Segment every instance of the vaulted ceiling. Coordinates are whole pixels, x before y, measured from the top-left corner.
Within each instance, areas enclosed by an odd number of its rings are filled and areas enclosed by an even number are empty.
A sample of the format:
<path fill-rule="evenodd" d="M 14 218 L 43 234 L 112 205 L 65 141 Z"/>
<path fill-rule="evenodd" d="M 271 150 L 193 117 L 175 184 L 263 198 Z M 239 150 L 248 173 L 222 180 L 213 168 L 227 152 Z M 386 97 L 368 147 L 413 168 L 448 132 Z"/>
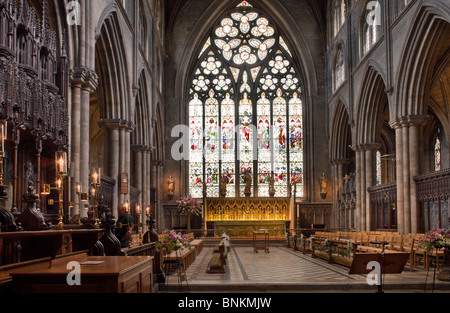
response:
<path fill-rule="evenodd" d="M 178 14 L 183 8 L 186 3 L 191 0 L 165 0 L 164 2 L 166 6 L 166 29 L 169 33 L 173 25 L 173 23 L 176 18 Z M 312 8 L 316 15 L 317 21 L 318 19 L 319 24 L 325 25 L 326 17 L 326 12 L 327 0 L 303 0 L 307 1 Z M 287 0 L 278 0 L 282 3 Z M 212 2 L 214 0 L 209 0 Z"/>

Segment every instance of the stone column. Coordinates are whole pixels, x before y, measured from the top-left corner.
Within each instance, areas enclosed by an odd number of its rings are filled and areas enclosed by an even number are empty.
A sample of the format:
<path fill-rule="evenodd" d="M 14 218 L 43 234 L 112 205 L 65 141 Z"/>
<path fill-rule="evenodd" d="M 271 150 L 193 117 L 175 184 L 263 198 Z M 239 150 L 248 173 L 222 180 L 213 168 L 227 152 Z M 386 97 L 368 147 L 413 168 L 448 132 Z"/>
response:
<path fill-rule="evenodd" d="M 126 141 L 125 137 L 126 133 L 124 126 L 121 121 L 121 124 L 119 128 L 119 153 L 118 174 L 118 199 L 119 205 L 125 203 L 125 196 L 121 191 L 121 174 L 125 172 L 126 145 Z"/>
<path fill-rule="evenodd" d="M 408 235 L 411 231 L 411 209 L 410 186 L 410 162 L 409 139 L 409 125 L 406 121 L 402 123 L 402 137 L 403 145 L 402 143 L 403 163 L 403 191 L 404 197 L 403 201 L 404 209 L 404 233 Z"/>
<path fill-rule="evenodd" d="M 106 131 L 109 132 L 109 136 L 106 137 L 109 138 L 109 142 L 107 144 L 109 150 L 105 150 L 105 154 L 110 153 L 108 158 L 109 162 L 108 169 L 109 167 L 109 175 L 112 179 L 116 180 L 116 184 L 114 190 L 113 198 L 112 211 L 115 217 L 117 217 L 117 210 L 119 203 L 120 182 L 119 171 L 119 164 L 120 156 L 119 152 L 120 146 L 120 135 L 121 121 L 117 119 L 113 120 L 101 120 L 99 123 L 102 128 Z"/>
<path fill-rule="evenodd" d="M 362 220 L 362 199 L 360 189 L 361 191 L 361 171 L 362 167 L 361 160 L 361 155 L 359 147 L 355 147 L 354 150 L 355 150 L 356 160 L 356 174 L 355 172 L 356 178 L 356 218 L 355 216 L 356 222 L 356 228 L 359 233 L 363 230 L 363 226 L 361 222 Z"/>
<path fill-rule="evenodd" d="M 81 90 L 81 110 L 80 133 L 80 182 L 82 186 L 82 191 L 88 191 L 89 189 L 90 160 L 90 90 L 86 87 Z"/>
<path fill-rule="evenodd" d="M 367 227 L 366 220 L 367 220 L 366 201 L 367 195 L 366 197 L 367 192 L 366 183 L 366 153 L 364 145 L 359 147 L 360 161 L 360 170 L 359 174 L 360 178 L 360 188 L 356 190 L 358 191 L 356 192 L 360 193 L 360 202 L 361 214 L 360 218 L 361 228 L 362 231 L 367 231 Z"/>
<path fill-rule="evenodd" d="M 129 179 L 128 190 L 127 195 L 125 195 L 125 201 L 129 201 L 130 199 L 131 176 L 132 175 L 131 170 L 131 136 L 132 132 L 134 132 L 135 128 L 133 124 L 128 122 L 125 128 L 125 146 L 122 148 L 125 150 L 124 171 L 126 173 L 129 175 Z"/>
<path fill-rule="evenodd" d="M 76 183 L 80 181 L 80 123 L 81 113 L 80 109 L 81 95 L 81 82 L 79 81 L 80 77 L 72 77 L 72 100 L 71 123 L 71 155 L 70 159 L 73 167 L 72 169 L 73 175 L 70 188 L 71 192 L 71 200 L 74 204 L 74 212 L 80 212 L 80 204 L 78 204 L 78 196 L 76 192 Z"/>
<path fill-rule="evenodd" d="M 417 190 L 414 178 L 421 174 L 420 165 L 420 150 L 421 152 L 419 141 L 419 130 L 430 120 L 431 120 L 430 116 L 410 116 L 408 118 L 410 127 L 409 128 L 409 148 L 410 170 L 410 177 L 409 182 L 410 186 L 411 226 L 411 232 L 416 234 L 419 230 L 419 214 L 418 210 L 419 210 L 417 199 Z"/>
<path fill-rule="evenodd" d="M 89 143 L 90 139 L 89 130 L 89 122 L 90 118 L 89 114 L 90 98 L 90 94 L 95 91 L 98 85 L 98 78 L 95 72 L 85 67 L 77 67 L 72 70 L 71 75 L 72 94 L 71 131 L 72 136 L 71 147 L 71 162 L 74 166 L 73 173 L 73 178 L 71 182 L 71 198 L 73 203 L 77 203 L 78 201 L 75 189 L 76 183 L 81 183 L 84 192 L 88 192 L 89 188 L 88 180 L 89 178 Z M 79 212 L 80 206 L 74 208 L 74 212 Z"/>
<path fill-rule="evenodd" d="M 375 157 L 376 151 L 380 149 L 380 144 L 366 144 L 365 147 L 366 166 L 365 170 L 366 176 L 366 219 L 366 230 L 368 231 L 375 230 L 375 225 L 374 221 L 376 212 L 373 212 L 372 207 L 370 196 L 368 189 L 375 185 L 375 177 L 374 173 L 376 172 L 376 168 Z"/>
<path fill-rule="evenodd" d="M 405 234 L 404 215 L 404 190 L 403 192 L 404 187 L 403 176 L 404 178 L 403 171 L 404 173 L 403 167 L 404 161 L 403 163 L 404 158 L 403 151 L 403 137 L 402 124 L 397 120 L 395 120 L 390 123 L 392 128 L 396 131 L 396 145 L 397 179 L 397 220 L 398 230 L 401 234 Z"/>
<path fill-rule="evenodd" d="M 143 155 L 142 146 L 132 146 L 131 149 L 134 153 L 135 159 L 135 164 L 133 176 L 134 176 L 135 187 L 139 190 L 141 191 L 139 198 L 140 203 L 144 210 L 146 204 L 144 200 L 143 183 L 143 177 L 142 173 L 143 163 Z"/>
<path fill-rule="evenodd" d="M 335 193 L 333 197 L 334 207 L 335 205 L 336 222 L 336 226 L 338 226 L 334 228 L 339 228 L 341 218 L 339 212 L 340 208 L 337 206 L 338 197 L 340 188 L 343 186 L 343 181 L 345 176 L 344 171 L 344 166 L 346 166 L 350 161 L 346 159 L 337 159 L 339 160 L 334 160 L 332 163 L 333 167 L 332 168 L 334 178 L 335 190 L 336 188 Z"/>

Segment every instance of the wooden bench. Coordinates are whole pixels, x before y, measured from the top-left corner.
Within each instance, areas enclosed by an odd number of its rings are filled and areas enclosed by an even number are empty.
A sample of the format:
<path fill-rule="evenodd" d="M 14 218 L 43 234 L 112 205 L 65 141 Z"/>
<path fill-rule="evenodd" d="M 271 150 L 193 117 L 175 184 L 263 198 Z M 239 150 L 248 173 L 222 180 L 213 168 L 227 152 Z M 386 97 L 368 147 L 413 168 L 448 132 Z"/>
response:
<path fill-rule="evenodd" d="M 186 237 L 189 241 L 191 246 L 196 248 L 197 255 L 198 255 L 203 251 L 204 247 L 204 240 L 195 238 L 194 233 L 190 233 L 186 235 Z"/>
<path fill-rule="evenodd" d="M 191 247 L 192 248 L 187 248 L 172 252 L 171 254 L 167 255 L 164 256 L 163 260 L 173 261 L 177 260 L 181 261 L 184 266 L 185 271 L 186 270 L 195 262 L 197 254 L 195 248 Z"/>
<path fill-rule="evenodd" d="M 213 254 L 210 261 L 207 272 L 209 274 L 223 274 L 227 271 L 225 269 L 227 254 L 227 250 L 223 244 L 222 244 L 218 246 L 213 250 Z"/>

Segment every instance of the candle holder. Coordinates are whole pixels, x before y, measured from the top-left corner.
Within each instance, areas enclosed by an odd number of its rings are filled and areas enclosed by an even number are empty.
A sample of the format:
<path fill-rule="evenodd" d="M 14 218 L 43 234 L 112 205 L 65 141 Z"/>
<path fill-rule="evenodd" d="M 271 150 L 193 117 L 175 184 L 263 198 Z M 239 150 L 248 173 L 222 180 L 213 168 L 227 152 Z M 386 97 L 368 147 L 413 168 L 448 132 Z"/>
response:
<path fill-rule="evenodd" d="M 80 183 L 76 183 L 76 192 L 78 199 L 78 203 L 76 203 L 74 204 L 78 206 L 78 225 L 81 225 L 81 204 L 84 198 L 85 200 L 86 196 L 82 193 L 82 187 Z"/>
<path fill-rule="evenodd" d="M 142 234 L 141 229 L 143 226 L 143 224 L 141 220 L 142 209 L 140 205 L 141 204 L 137 204 L 135 209 L 136 211 L 137 218 L 138 222 L 137 224 L 138 228 L 138 232 L 139 238 L 140 243 L 142 243 Z"/>
<path fill-rule="evenodd" d="M 99 197 L 98 197 L 100 186 L 101 188 L 101 169 L 99 168 L 92 168 L 91 171 L 91 177 L 92 181 L 91 185 L 90 190 L 91 195 L 88 197 L 94 200 L 94 212 L 95 228 L 99 228 L 100 223 L 99 218 L 98 210 L 99 204 Z"/>
<path fill-rule="evenodd" d="M 4 170 L 5 150 L 5 142 L 7 138 L 7 121 L 2 120 L 1 122 L 0 120 L 0 198 L 6 198 L 7 196 L 7 188 L 4 184 Z"/>
<path fill-rule="evenodd" d="M 63 151 L 58 151 L 55 153 L 56 167 L 56 172 L 58 177 L 66 177 L 68 173 L 67 160 L 67 153 Z"/>
<path fill-rule="evenodd" d="M 64 225 L 63 220 L 64 210 L 64 206 L 63 191 L 64 193 L 63 181 L 62 177 L 58 177 L 58 178 L 54 187 L 53 186 L 52 188 L 50 184 L 42 184 L 41 187 L 42 188 L 41 193 L 42 196 L 47 196 L 51 194 L 51 190 L 55 190 L 58 191 L 58 201 L 55 201 L 51 198 L 48 202 L 49 205 L 54 205 L 55 202 L 58 203 L 59 212 L 58 213 L 59 218 L 58 229 L 62 229 Z"/>
<path fill-rule="evenodd" d="M 130 223 L 130 204 L 127 200 L 123 205 L 125 209 L 126 215 L 127 215 L 126 224 L 120 223 L 117 224 L 118 228 L 122 228 L 123 226 L 127 226 L 131 228 L 133 228 L 135 225 L 132 223 Z"/>
<path fill-rule="evenodd" d="M 64 179 L 68 176 L 67 157 L 67 153 L 64 151 L 57 151 L 55 154 L 56 178 L 57 176 L 56 187 L 49 189 L 57 190 L 58 192 L 59 219 L 58 228 L 63 230 L 64 222 L 63 224 L 64 206 Z"/>

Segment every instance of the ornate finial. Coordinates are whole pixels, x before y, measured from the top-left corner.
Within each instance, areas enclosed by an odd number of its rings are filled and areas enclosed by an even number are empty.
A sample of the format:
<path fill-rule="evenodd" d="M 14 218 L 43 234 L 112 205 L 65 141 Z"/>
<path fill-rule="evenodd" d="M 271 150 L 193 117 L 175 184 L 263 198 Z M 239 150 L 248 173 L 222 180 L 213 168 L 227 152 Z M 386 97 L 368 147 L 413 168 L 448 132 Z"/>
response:
<path fill-rule="evenodd" d="M 65 29 L 63 29 L 62 39 L 61 46 L 61 57 L 65 58 L 66 56 L 67 58 L 67 30 Z"/>
<path fill-rule="evenodd" d="M 42 21 L 42 25 L 43 29 L 48 28 L 48 5 L 47 0 L 44 0 L 43 3 L 43 8 Z"/>

